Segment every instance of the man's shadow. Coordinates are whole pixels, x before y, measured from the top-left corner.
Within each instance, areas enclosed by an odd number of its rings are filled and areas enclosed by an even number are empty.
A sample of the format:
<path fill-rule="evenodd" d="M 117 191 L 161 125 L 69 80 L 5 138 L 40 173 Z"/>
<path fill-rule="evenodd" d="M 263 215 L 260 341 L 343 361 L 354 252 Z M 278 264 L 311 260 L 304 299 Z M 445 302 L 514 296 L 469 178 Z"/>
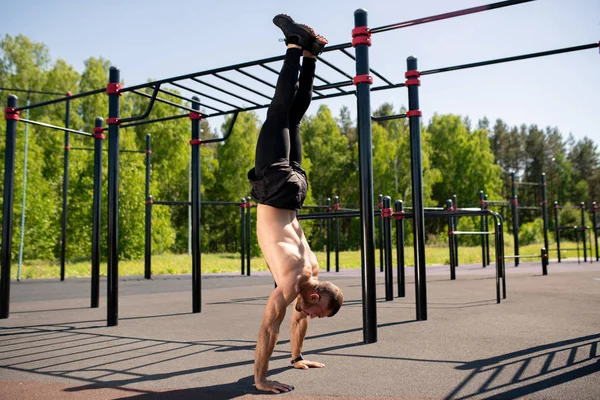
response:
<path fill-rule="evenodd" d="M 252 375 L 240 379 L 235 382 L 195 388 L 183 389 L 175 389 L 175 390 L 141 394 L 130 396 L 121 397 L 121 399 L 161 400 L 168 399 L 175 399 L 179 400 L 194 399 L 229 400 L 248 395 L 263 395 L 276 394 L 257 390 L 254 386 L 254 376 Z M 268 371 L 270 376 L 276 375 L 289 369 L 288 366 Z"/>

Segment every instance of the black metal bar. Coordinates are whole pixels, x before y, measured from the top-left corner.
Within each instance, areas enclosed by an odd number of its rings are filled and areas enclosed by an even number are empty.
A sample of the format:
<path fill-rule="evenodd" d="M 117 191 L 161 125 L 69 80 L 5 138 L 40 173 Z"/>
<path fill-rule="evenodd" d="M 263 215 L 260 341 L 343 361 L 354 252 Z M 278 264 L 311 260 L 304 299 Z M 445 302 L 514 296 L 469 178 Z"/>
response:
<path fill-rule="evenodd" d="M 163 122 L 177 119 L 188 118 L 190 114 L 179 114 L 181 115 L 177 115 L 148 120 L 139 121 L 121 125 L 121 129 L 127 128 L 144 125 L 160 122 Z"/>
<path fill-rule="evenodd" d="M 99 308 L 100 288 L 100 270 L 101 228 L 102 190 L 102 173 L 103 143 L 105 136 L 99 131 L 95 136 L 94 143 L 95 147 L 94 156 L 94 173 L 93 196 L 93 210 L 92 233 L 92 249 L 91 272 L 91 308 Z M 103 126 L 104 120 L 98 116 L 95 120 L 95 129 L 100 130 Z"/>
<path fill-rule="evenodd" d="M 377 77 L 388 84 L 388 85 L 392 85 L 392 82 L 391 82 L 384 77 L 379 73 L 371 68 L 370 67 L 370 72 Z M 335 50 L 339 50 L 344 54 L 350 58 L 355 61 L 356 59 L 353 55 L 346 50 L 342 48 L 337 49 Z M 350 47 L 352 46 L 347 46 Z"/>
<path fill-rule="evenodd" d="M 327 218 L 327 241 L 326 248 L 327 246 L 326 253 L 326 272 L 330 272 L 331 255 L 330 257 L 331 250 L 331 218 Z M 327 198 L 326 202 L 327 208 L 326 212 L 330 212 L 332 211 L 331 206 L 331 198 Z M 298 217 L 300 219 L 301 219 L 299 215 Z M 336 219 L 337 221 L 337 216 Z"/>
<path fill-rule="evenodd" d="M 582 202 L 580 203 L 581 209 L 581 224 L 582 238 L 583 250 L 584 262 L 587 262 L 587 255 L 586 234 L 585 213 L 585 204 L 586 203 Z"/>
<path fill-rule="evenodd" d="M 120 94 L 116 91 L 108 94 L 109 98 L 108 145 L 109 149 L 108 156 L 108 228 L 107 249 L 108 253 L 107 262 L 107 326 L 118 326 L 118 269 L 119 259 L 118 255 L 119 221 L 118 217 L 119 197 L 119 165 L 120 127 L 118 123 L 120 116 Z M 109 85 L 117 85 L 120 81 L 120 70 L 115 67 L 111 67 L 109 73 Z"/>
<path fill-rule="evenodd" d="M 376 117 L 378 116 L 371 116 L 371 120 L 375 122 L 385 121 L 399 119 L 406 118 L 406 114 L 396 114 L 394 115 L 382 116 Z"/>
<path fill-rule="evenodd" d="M 518 210 L 519 208 L 517 194 L 517 184 L 516 177 L 514 171 L 511 174 L 511 185 L 512 197 L 511 201 L 512 207 L 512 214 L 514 245 L 514 255 L 517 256 L 519 255 L 519 219 Z M 519 259 L 518 256 L 515 260 L 515 267 L 518 267 L 519 263 Z"/>
<path fill-rule="evenodd" d="M 326 65 L 340 74 L 349 79 L 352 81 L 353 77 L 333 64 L 325 60 L 324 58 L 320 57 L 319 58 L 319 62 L 324 64 Z"/>
<path fill-rule="evenodd" d="M 547 275 L 548 273 L 547 269 L 548 261 L 548 253 L 546 249 L 547 248 L 542 248 L 541 251 L 542 269 L 543 275 Z"/>
<path fill-rule="evenodd" d="M 201 171 L 200 156 L 200 119 L 196 117 L 191 118 L 191 138 L 192 142 L 191 149 L 191 207 L 192 229 L 192 305 L 193 313 L 201 313 L 201 212 L 201 191 L 201 179 L 200 175 Z M 192 108 L 198 113 L 200 109 L 199 98 L 193 98 Z"/>
<path fill-rule="evenodd" d="M 486 254 L 487 265 L 490 265 L 490 245 L 489 236 L 484 237 L 485 240 Z M 484 215 L 485 223 L 485 231 L 489 231 L 489 218 L 487 214 L 485 217 Z M 484 197 L 485 205 L 484 210 L 488 210 L 488 195 L 484 195 Z"/>
<path fill-rule="evenodd" d="M 340 221 L 337 217 L 334 221 L 335 227 L 335 268 L 336 272 L 339 272 L 340 268 L 339 257 L 339 251 L 340 245 L 339 241 L 340 235 Z M 339 209 L 339 196 L 334 196 L 334 213 L 338 211 Z"/>
<path fill-rule="evenodd" d="M 31 94 L 35 94 L 54 95 L 65 96 L 65 92 L 58 92 L 44 91 L 25 89 L 14 88 L 0 87 L 0 91 L 14 92 L 18 92 Z M 66 96 L 70 96 L 70 93 L 67 92 Z"/>
<path fill-rule="evenodd" d="M 238 111 L 235 111 L 230 122 L 228 129 L 226 133 L 222 138 L 218 138 L 203 140 L 202 141 L 203 144 L 219 142 L 227 140 L 231 134 L 239 113 Z"/>
<path fill-rule="evenodd" d="M 228 95 L 239 99 L 243 101 L 247 101 L 259 107 L 259 103 L 251 101 L 219 87 L 193 77 L 192 80 L 199 83 L 209 87 L 213 89 Z M 233 104 L 204 94 L 203 96 L 230 106 L 237 109 L 241 109 L 242 107 L 237 106 Z"/>
<path fill-rule="evenodd" d="M 449 246 L 450 268 L 450 279 L 455 281 L 456 277 L 456 266 L 455 261 L 456 263 L 455 253 L 456 247 L 454 243 L 456 239 L 452 233 L 455 229 L 454 224 L 454 218 L 449 216 L 448 221 L 448 242 Z M 453 212 L 453 204 L 451 199 L 448 199 L 446 203 L 446 208 L 449 212 Z"/>
<path fill-rule="evenodd" d="M 259 82 L 274 89 L 277 87 L 271 83 L 266 81 L 251 74 L 241 69 L 238 68 L 234 69 L 238 72 Z"/>
<path fill-rule="evenodd" d="M 373 210 L 373 197 L 372 144 L 370 86 L 369 82 L 361 82 L 356 84 L 357 100 L 357 108 L 359 136 L 359 165 L 360 187 L 361 221 L 361 268 L 363 319 L 363 341 L 368 344 L 377 342 L 376 278 L 375 271 L 375 248 Z M 356 62 L 356 76 L 369 74 L 369 46 L 365 44 L 359 44 L 355 46 Z M 357 9 L 354 14 L 355 27 L 368 27 L 367 11 L 363 9 Z"/>
<path fill-rule="evenodd" d="M 559 226 L 559 206 L 557 201 L 555 201 L 554 204 L 554 208 L 555 226 L 554 231 L 555 229 L 555 236 L 557 248 L 557 254 L 559 264 L 561 262 L 560 235 L 560 230 L 556 228 L 560 227 Z"/>
<path fill-rule="evenodd" d="M 68 132 L 76 134 L 83 136 L 93 137 L 93 134 L 87 133 L 88 132 L 79 131 L 49 124 L 44 123 L 27 119 L 23 118 L 20 118 L 19 121 L 35 125 L 49 128 L 62 131 L 64 132 Z"/>
<path fill-rule="evenodd" d="M 145 111 L 142 115 L 125 118 L 121 119 L 121 123 L 125 123 L 137 121 L 144 120 L 149 116 L 153 108 L 155 102 L 157 98 L 158 93 L 160 89 L 160 85 L 156 85 L 153 89 L 154 89 L 149 102 Z"/>
<path fill-rule="evenodd" d="M 31 104 L 27 106 L 17 108 L 16 110 L 19 111 L 36 108 L 44 106 L 58 103 L 63 102 L 69 100 L 73 100 L 95 94 L 104 93 L 106 90 L 106 88 L 102 88 L 100 89 L 96 89 L 91 91 L 74 94 L 67 95 L 63 97 L 42 102 L 34 104 Z"/>
<path fill-rule="evenodd" d="M 251 197 L 247 197 L 246 202 L 246 252 L 247 250 L 246 257 L 247 257 L 246 264 L 246 275 L 249 276 L 251 275 L 251 231 L 252 227 L 251 222 L 251 208 L 252 206 Z"/>
<path fill-rule="evenodd" d="M 405 297 L 405 273 L 404 250 L 404 217 L 400 214 L 403 214 L 403 204 L 402 200 L 395 200 L 396 238 L 397 269 L 398 297 Z"/>
<path fill-rule="evenodd" d="M 325 90 L 335 89 L 348 86 L 353 86 L 353 82 L 351 80 L 349 81 L 344 81 L 320 85 L 314 87 L 314 90 L 322 91 Z"/>
<path fill-rule="evenodd" d="M 204 96 L 210 98 L 203 93 L 192 89 L 177 83 L 172 82 L 171 85 L 175 86 L 200 96 Z M 224 111 L 207 105 L 202 103 L 200 103 L 201 107 L 209 108 L 218 112 L 224 112 Z"/>
<path fill-rule="evenodd" d="M 193 202 L 189 201 L 161 201 L 153 200 L 153 205 L 158 205 L 177 206 L 191 206 Z"/>
<path fill-rule="evenodd" d="M 379 258 L 380 272 L 384 272 L 384 260 L 383 237 L 383 219 L 382 215 L 383 201 L 383 195 L 379 193 L 378 198 L 378 207 L 379 211 L 378 226 L 378 238 Z"/>
<path fill-rule="evenodd" d="M 245 198 L 242 198 L 240 204 L 239 203 L 240 209 L 240 252 L 241 258 L 241 275 L 244 276 L 245 274 L 245 215 L 246 203 Z"/>
<path fill-rule="evenodd" d="M 169 105 L 176 108 L 187 111 L 193 111 L 191 108 L 162 98 L 156 97 L 155 96 L 153 101 L 153 96 L 143 92 L 136 90 L 131 92 L 145 98 L 151 99 L 152 102 L 157 102 Z M 125 121 L 123 121 L 128 123 L 131 122 L 143 120 L 144 118 L 134 117 L 136 118 Z M 170 95 L 177 96 L 167 91 L 162 91 Z M 149 114 L 145 116 L 147 117 L 149 115 Z"/>
<path fill-rule="evenodd" d="M 447 67 L 433 69 L 421 72 L 421 75 L 430 75 L 445 72 L 453 71 L 490 65 L 501 63 L 510 62 L 546 56 L 590 49 L 597 48 L 600 43 L 593 43 L 589 44 L 553 50 L 534 53 L 491 60 Z"/>
<path fill-rule="evenodd" d="M 147 134 L 146 136 L 145 179 L 145 197 L 146 201 L 145 206 L 145 266 L 145 279 L 151 279 L 152 271 L 152 263 L 151 259 L 152 255 L 152 213 L 153 209 L 152 198 L 150 194 L 151 162 L 151 135 Z"/>
<path fill-rule="evenodd" d="M 466 15 L 495 9 L 519 4 L 529 2 L 534 0 L 508 0 L 470 8 L 455 11 L 407 21 L 399 23 L 387 25 L 378 28 L 374 28 L 370 31 L 373 33 L 377 33 L 423 24 Z"/>
<path fill-rule="evenodd" d="M 596 261 L 600 261 L 600 255 L 598 245 L 598 230 L 597 211 L 597 207 L 598 209 L 596 202 L 592 202 L 593 220 L 593 226 L 595 241 L 596 257 Z"/>
<path fill-rule="evenodd" d="M 409 111 L 409 120 L 411 151 L 412 200 L 414 217 L 413 219 L 415 274 L 417 320 L 427 320 L 426 266 L 425 249 L 425 239 L 423 185 L 421 143 L 421 136 L 420 125 L 421 121 L 419 103 L 419 85 L 408 85 Z M 418 71 L 417 60 L 414 56 L 407 59 L 407 71 Z"/>
<path fill-rule="evenodd" d="M 482 267 L 485 268 L 486 266 L 486 262 L 485 241 L 485 236 L 481 236 L 482 259 Z M 484 196 L 484 192 L 480 190 L 479 195 L 480 207 L 483 211 L 485 209 Z M 485 216 L 481 216 L 480 219 L 480 231 L 482 232 L 486 231 L 485 224 Z"/>
<path fill-rule="evenodd" d="M 455 259 L 455 264 L 454 262 L 455 267 L 459 267 L 459 245 L 458 240 L 455 236 L 453 242 L 455 249 L 454 253 Z M 453 206 L 453 211 L 456 211 L 458 208 L 457 196 L 455 193 L 452 198 Z M 459 221 L 458 216 L 454 216 L 453 219 L 453 230 L 458 230 Z"/>
<path fill-rule="evenodd" d="M 223 80 L 229 83 L 239 87 L 257 95 L 261 96 L 269 100 L 269 102 L 272 98 L 254 89 L 248 87 L 232 80 L 226 77 L 222 76 L 215 72 L 214 76 Z"/>
<path fill-rule="evenodd" d="M 5 112 L 6 127 L 5 150 L 4 178 L 2 234 L 2 242 L 0 284 L 0 319 L 5 319 L 9 317 L 10 301 L 11 259 L 12 249 L 13 212 L 14 198 L 15 149 L 16 147 L 16 124 L 19 118 L 16 109 L 18 105 L 18 98 L 14 95 L 9 95 L 7 101 L 7 108 Z"/>
<path fill-rule="evenodd" d="M 391 216 L 392 218 L 391 200 L 390 196 L 385 196 L 383 199 L 383 208 L 382 219 L 384 220 L 383 224 L 384 236 L 385 268 L 385 291 L 386 301 L 393 301 L 393 277 L 392 254 L 392 227 Z"/>
<path fill-rule="evenodd" d="M 63 171 L 62 205 L 61 226 L 61 237 L 60 260 L 60 281 L 64 281 L 65 277 L 65 264 L 66 252 L 67 230 L 67 221 L 68 213 L 67 209 L 68 201 L 68 186 L 69 164 L 69 155 L 70 143 L 69 131 L 64 131 L 64 148 Z M 65 103 L 65 128 L 70 129 L 70 117 L 71 101 L 67 100 Z"/>

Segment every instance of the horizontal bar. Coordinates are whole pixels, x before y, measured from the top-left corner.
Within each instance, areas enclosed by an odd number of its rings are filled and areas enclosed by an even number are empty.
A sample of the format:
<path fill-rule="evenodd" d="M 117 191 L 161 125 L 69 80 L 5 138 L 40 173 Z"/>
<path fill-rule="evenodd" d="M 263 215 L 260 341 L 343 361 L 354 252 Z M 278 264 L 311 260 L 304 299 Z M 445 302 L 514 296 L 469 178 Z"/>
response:
<path fill-rule="evenodd" d="M 327 84 L 315 86 L 314 89 L 322 91 L 323 90 L 335 89 L 340 87 L 353 86 L 353 84 L 352 80 L 348 81 L 342 81 L 340 82 Z"/>
<path fill-rule="evenodd" d="M 0 87 L 0 91 L 1 90 L 9 92 L 20 92 L 38 94 L 56 95 L 65 96 L 67 92 L 67 91 L 61 93 L 57 92 L 42 91 L 36 90 L 20 89 L 16 88 L 12 88 Z"/>
<path fill-rule="evenodd" d="M 319 62 L 324 64 L 326 65 L 335 71 L 339 73 L 347 78 L 351 80 L 353 80 L 354 77 L 348 74 L 344 71 L 339 68 L 333 64 L 327 61 L 323 58 L 319 58 Z"/>
<path fill-rule="evenodd" d="M 201 204 L 204 205 L 223 206 L 239 206 L 242 204 L 247 204 L 245 203 L 240 202 L 220 201 L 201 201 Z"/>
<path fill-rule="evenodd" d="M 564 209 L 574 209 L 578 210 L 581 209 L 581 206 L 558 206 L 554 205 L 553 208 Z"/>
<path fill-rule="evenodd" d="M 171 85 L 178 87 L 182 89 L 198 95 L 202 97 L 206 96 L 205 95 L 201 92 L 192 89 L 177 83 L 171 83 Z M 211 109 L 218 112 L 224 112 L 224 111 L 211 106 L 210 106 L 200 103 L 200 106 L 203 107 Z M 205 97 L 211 98 L 209 95 Z M 215 100 L 218 101 L 218 100 L 219 99 Z"/>
<path fill-rule="evenodd" d="M 260 104 L 250 100 L 236 94 L 228 91 L 217 86 L 198 79 L 193 77 L 192 80 L 199 83 L 209 87 L 220 92 L 236 98 L 240 100 L 245 101 L 254 105 L 258 105 Z M 219 99 L 214 98 L 212 99 L 222 103 L 238 109 L 243 108 Z M 203 95 L 210 98 L 207 94 Z"/>
<path fill-rule="evenodd" d="M 371 116 L 371 120 L 375 122 L 385 121 L 399 119 L 406 118 L 406 114 L 398 114 L 394 115 L 382 116 L 379 117 Z"/>
<path fill-rule="evenodd" d="M 271 100 L 271 98 L 256 90 L 248 87 L 232 80 L 226 77 L 222 76 L 215 72 L 214 76 L 223 80 L 229 83 L 244 89 L 258 95 L 268 99 L 269 100 Z"/>
<path fill-rule="evenodd" d="M 386 83 L 390 85 L 392 85 L 392 83 L 376 71 L 370 68 L 369 71 Z M 341 52 L 346 55 L 353 60 L 356 61 L 356 57 L 344 49 L 340 49 Z"/>
<path fill-rule="evenodd" d="M 597 42 L 589 44 L 553 50 L 527 54 L 519 56 L 515 56 L 473 63 L 454 66 L 440 68 L 423 71 L 420 72 L 421 76 L 426 75 L 430 75 L 445 72 L 478 67 L 495 64 L 515 61 L 558 54 L 583 50 L 596 48 L 600 45 Z"/>
<path fill-rule="evenodd" d="M 191 206 L 191 201 L 159 201 L 153 200 L 152 203 L 154 205 L 160 205 L 177 206 L 184 205 Z"/>
<path fill-rule="evenodd" d="M 106 88 L 100 88 L 102 89 L 91 90 L 93 91 L 84 92 L 56 99 L 45 101 L 40 103 L 32 104 L 28 105 L 30 106 L 25 106 L 16 108 L 17 111 L 21 111 L 25 110 L 58 103 L 62 102 L 76 99 L 94 94 L 105 93 Z"/>
<path fill-rule="evenodd" d="M 93 137 L 93 134 L 87 133 L 88 132 L 79 131 L 63 127 L 56 126 L 36 121 L 26 119 L 22 118 L 19 118 L 19 122 L 20 121 L 34 125 L 36 125 L 53 129 L 76 134 L 83 136 Z"/>
<path fill-rule="evenodd" d="M 156 97 L 155 101 L 172 106 L 176 108 L 190 112 L 197 112 L 197 110 L 193 110 L 192 108 L 182 105 L 176 103 L 162 98 L 161 98 Z M 153 97 L 152 96 L 146 93 L 142 92 L 136 90 L 131 92 L 134 93 L 143 97 L 149 98 Z"/>
<path fill-rule="evenodd" d="M 144 153 L 147 151 L 143 150 L 132 150 L 120 149 L 119 152 L 126 153 Z M 91 151 L 95 151 L 95 148 L 77 147 L 70 147 L 69 150 L 80 150 Z M 106 148 L 101 149 L 104 151 L 108 151 L 108 149 Z"/>
<path fill-rule="evenodd" d="M 539 186 L 543 185 L 541 183 L 531 182 L 516 182 L 517 185 L 535 186 Z"/>
<path fill-rule="evenodd" d="M 234 70 L 244 75 L 261 83 L 274 89 L 277 87 L 271 83 L 266 81 L 247 72 L 241 69 L 237 68 Z"/>
<path fill-rule="evenodd" d="M 121 125 L 121 128 L 127 128 L 132 127 L 149 124 L 158 122 L 162 122 L 179 119 L 184 118 L 188 118 L 190 114 L 179 114 L 181 115 L 176 115 L 172 116 L 157 118 L 159 119 L 148 120 L 138 121 Z M 107 127 L 102 129 L 107 130 Z"/>
<path fill-rule="evenodd" d="M 541 210 L 541 207 L 526 206 L 522 206 L 518 205 L 517 207 L 518 209 L 529 210 Z"/>
<path fill-rule="evenodd" d="M 451 235 L 492 235 L 495 233 L 493 232 L 479 232 L 459 231 L 449 231 L 448 234 Z"/>
<path fill-rule="evenodd" d="M 512 259 L 529 258 L 539 258 L 542 256 L 540 255 L 514 255 L 512 256 L 504 256 L 504 258 L 508 259 Z"/>

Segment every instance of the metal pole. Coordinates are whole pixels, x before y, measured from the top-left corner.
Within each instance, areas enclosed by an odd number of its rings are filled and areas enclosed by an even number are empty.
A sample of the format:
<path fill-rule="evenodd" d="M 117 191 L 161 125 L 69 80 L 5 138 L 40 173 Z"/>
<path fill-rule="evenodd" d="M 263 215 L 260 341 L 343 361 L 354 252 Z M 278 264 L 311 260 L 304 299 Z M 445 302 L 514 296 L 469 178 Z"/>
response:
<path fill-rule="evenodd" d="M 201 171 L 200 162 L 200 147 L 201 143 L 200 136 L 200 122 L 201 118 L 200 109 L 200 99 L 194 95 L 192 104 L 192 108 L 196 112 L 190 112 L 191 128 L 191 166 L 192 186 L 191 195 L 192 199 L 191 203 L 192 225 L 192 305 L 193 313 L 201 313 L 201 213 L 200 173 Z"/>
<path fill-rule="evenodd" d="M 548 255 L 549 246 L 548 229 L 548 218 L 547 195 L 547 187 L 546 174 L 542 172 L 542 184 L 541 188 L 542 198 L 542 210 L 543 222 L 544 242 L 544 246 L 546 253 L 545 252 L 546 258 L 546 264 L 550 263 L 549 262 Z"/>
<path fill-rule="evenodd" d="M 482 259 L 482 267 L 485 268 L 486 266 L 486 256 L 485 239 L 486 235 L 481 235 L 481 239 Z M 480 209 L 485 211 L 484 193 L 485 192 L 481 191 L 479 193 Z M 482 215 L 480 218 L 480 231 L 483 232 L 485 231 L 485 217 Z"/>
<path fill-rule="evenodd" d="M 485 235 L 486 259 L 487 260 L 486 264 L 490 266 L 490 244 L 489 235 Z M 485 217 L 485 231 L 488 232 L 489 230 L 489 217 L 487 214 Z M 485 210 L 489 210 L 488 200 L 488 196 L 487 193 L 484 197 L 485 206 Z"/>
<path fill-rule="evenodd" d="M 377 342 L 376 277 L 373 201 L 372 138 L 370 88 L 372 81 L 370 74 L 369 61 L 370 31 L 368 30 L 367 11 L 363 9 L 359 9 L 354 12 L 355 28 L 353 32 L 353 44 L 356 56 L 356 75 L 354 82 L 356 86 L 359 141 L 360 204 L 361 232 L 361 268 L 363 319 L 363 341 L 368 344 Z"/>
<path fill-rule="evenodd" d="M 17 107 L 18 99 L 16 95 L 9 95 L 5 112 L 6 128 L 5 151 L 4 181 L 3 204 L 3 216 L 2 243 L 0 283 L 0 318 L 5 319 L 9 317 L 10 288 L 11 270 L 12 240 L 13 211 L 14 195 L 15 150 L 16 138 L 16 124 L 19 119 L 18 112 L 14 109 Z"/>
<path fill-rule="evenodd" d="M 383 222 L 384 250 L 385 276 L 385 285 L 386 301 L 393 301 L 393 277 L 392 254 L 392 239 L 391 235 L 392 227 L 391 218 L 392 214 L 391 203 L 391 197 L 386 195 L 383 199 L 381 218 Z"/>
<path fill-rule="evenodd" d="M 340 222 L 338 218 L 335 218 L 334 225 L 335 223 L 335 263 L 336 269 L 335 267 L 336 272 L 339 272 L 340 267 L 339 262 L 339 248 L 340 226 Z M 338 212 L 340 207 L 339 202 L 339 198 L 338 196 L 334 196 L 334 212 Z"/>
<path fill-rule="evenodd" d="M 119 195 L 119 180 L 120 114 L 120 70 L 115 67 L 111 67 L 109 73 L 109 82 L 107 88 L 109 98 L 108 139 L 108 228 L 107 250 L 108 252 L 107 263 L 107 326 L 118 326 L 118 267 L 119 259 L 118 254 L 119 222 L 118 217 Z"/>
<path fill-rule="evenodd" d="M 580 203 L 581 209 L 581 224 L 582 240 L 583 248 L 584 262 L 587 262 L 587 251 L 586 234 L 585 213 L 585 204 L 586 203 L 582 202 Z"/>
<path fill-rule="evenodd" d="M 94 140 L 94 174 L 93 197 L 93 214 L 92 237 L 91 283 L 91 308 L 99 308 L 100 286 L 100 260 L 101 226 L 102 182 L 102 171 L 103 143 L 105 136 L 102 128 L 104 124 L 103 118 L 98 117 L 95 119 Z"/>
<path fill-rule="evenodd" d="M 417 67 L 417 60 L 414 56 L 407 59 L 406 85 L 408 89 L 409 105 L 409 109 L 406 114 L 409 118 L 411 158 L 412 194 L 413 211 L 415 276 L 416 296 L 416 308 L 417 320 L 427 320 L 426 266 L 425 249 L 425 237 L 424 214 L 422 163 L 420 122 L 421 124 L 421 112 L 419 108 L 419 100 L 418 93 L 420 82 L 418 78 L 420 74 Z"/>
<path fill-rule="evenodd" d="M 251 275 L 251 231 L 252 227 L 251 220 L 251 210 L 252 206 L 251 197 L 247 197 L 246 202 L 246 254 L 247 258 L 246 263 L 246 275 L 249 276 Z"/>
<path fill-rule="evenodd" d="M 384 271 L 384 248 L 383 240 L 384 242 L 383 225 L 383 218 L 381 214 L 383 206 L 383 195 L 379 193 L 378 198 L 378 206 L 380 213 L 378 220 L 378 236 L 379 258 L 380 272 Z"/>
<path fill-rule="evenodd" d="M 511 180 L 512 200 L 511 200 L 513 219 L 512 218 L 513 225 L 514 247 L 515 263 L 515 267 L 518 267 L 519 263 L 519 228 L 518 205 L 516 181 L 515 173 L 513 172 L 511 175 Z"/>
<path fill-rule="evenodd" d="M 23 174 L 22 200 L 21 215 L 21 225 L 19 247 L 19 254 L 17 274 L 17 281 L 20 281 L 20 274 L 22 265 L 23 253 L 24 238 L 25 230 L 26 208 L 27 179 L 28 161 L 28 138 L 29 124 L 25 122 L 24 147 Z M 30 110 L 28 108 L 26 111 L 26 119 L 29 119 Z M 30 104 L 29 94 L 26 101 L 26 105 L 29 106 Z"/>
<path fill-rule="evenodd" d="M 245 213 L 246 203 L 245 198 L 242 198 L 240 204 L 240 241 L 241 275 L 243 276 L 245 273 Z"/>
<path fill-rule="evenodd" d="M 455 261 L 454 266 L 458 268 L 459 262 L 459 254 L 458 250 L 459 248 L 458 238 L 454 236 L 453 240 L 454 248 L 454 253 Z M 459 221 L 459 217 L 454 217 L 453 220 L 453 230 L 458 231 Z M 452 199 L 453 203 L 453 209 L 454 211 L 458 210 L 458 208 L 457 195 L 455 194 Z"/>
<path fill-rule="evenodd" d="M 327 236 L 326 249 L 326 271 L 329 272 L 330 270 L 330 266 L 331 260 L 330 261 L 331 242 L 332 244 L 331 237 L 331 219 L 327 219 L 326 232 Z M 330 212 L 332 211 L 331 206 L 331 198 L 327 198 L 326 201 L 326 212 Z"/>
<path fill-rule="evenodd" d="M 554 202 L 554 204 L 555 228 L 555 235 L 557 247 L 557 255 L 558 261 L 560 264 L 561 260 L 560 241 L 560 230 L 558 229 L 560 225 L 559 224 L 559 206 L 557 201 Z"/>
<path fill-rule="evenodd" d="M 398 297 L 405 297 L 405 274 L 404 251 L 404 225 L 403 206 L 402 200 L 396 200 L 395 204 L 396 220 L 396 243 L 397 265 L 397 271 Z"/>
<path fill-rule="evenodd" d="M 596 261 L 600 261 L 599 251 L 598 246 L 598 232 L 597 211 L 597 207 L 598 209 L 596 202 L 592 202 L 593 218 L 593 222 L 592 220 L 595 240 L 596 260 Z"/>
<path fill-rule="evenodd" d="M 151 174 L 151 135 L 147 134 L 146 136 L 145 179 L 145 223 L 145 279 L 151 279 L 151 268 L 152 246 L 152 209 L 153 205 L 152 198 L 150 194 Z"/>
<path fill-rule="evenodd" d="M 547 250 L 546 248 L 542 248 L 541 251 L 542 269 L 543 275 L 547 275 L 548 273 L 547 269 L 548 261 L 548 257 Z"/>
<path fill-rule="evenodd" d="M 66 241 L 67 239 L 67 219 L 68 197 L 68 185 L 69 163 L 69 156 L 70 144 L 69 131 L 64 131 L 64 158 L 63 181 L 63 201 L 62 205 L 61 238 L 60 263 L 60 280 L 64 282 L 65 276 Z M 70 129 L 70 99 L 65 102 L 66 111 L 65 109 L 65 128 Z M 68 92 L 65 94 L 70 97 L 72 93 Z"/>
<path fill-rule="evenodd" d="M 450 280 L 456 280 L 455 250 L 455 246 L 454 242 L 456 239 L 454 232 L 456 230 L 453 223 L 454 219 L 453 217 L 448 217 L 448 234 L 449 246 L 450 268 Z M 453 205 L 452 200 L 448 199 L 446 204 L 446 208 L 449 212 L 453 210 Z"/>

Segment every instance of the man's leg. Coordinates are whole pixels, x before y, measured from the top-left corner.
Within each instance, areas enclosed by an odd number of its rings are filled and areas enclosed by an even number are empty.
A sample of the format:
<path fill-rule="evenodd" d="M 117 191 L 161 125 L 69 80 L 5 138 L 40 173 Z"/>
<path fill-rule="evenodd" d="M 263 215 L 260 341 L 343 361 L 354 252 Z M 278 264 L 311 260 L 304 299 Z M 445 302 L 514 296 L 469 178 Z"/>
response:
<path fill-rule="evenodd" d="M 261 174 L 263 168 L 281 159 L 289 159 L 290 148 L 289 119 L 289 114 L 296 90 L 296 84 L 298 81 L 298 72 L 302 53 L 302 49 L 289 44 L 283 65 L 277 81 L 275 93 L 267 112 L 267 118 L 261 129 L 258 140 L 256 150 L 255 167 L 256 175 Z"/>
<path fill-rule="evenodd" d="M 290 162 L 295 161 L 301 166 L 302 162 L 302 145 L 300 135 L 300 123 L 312 100 L 314 75 L 315 73 L 316 57 L 306 56 L 303 59 L 302 68 L 298 83 L 298 87 L 289 114 L 289 129 L 290 145 L 289 158 Z"/>

